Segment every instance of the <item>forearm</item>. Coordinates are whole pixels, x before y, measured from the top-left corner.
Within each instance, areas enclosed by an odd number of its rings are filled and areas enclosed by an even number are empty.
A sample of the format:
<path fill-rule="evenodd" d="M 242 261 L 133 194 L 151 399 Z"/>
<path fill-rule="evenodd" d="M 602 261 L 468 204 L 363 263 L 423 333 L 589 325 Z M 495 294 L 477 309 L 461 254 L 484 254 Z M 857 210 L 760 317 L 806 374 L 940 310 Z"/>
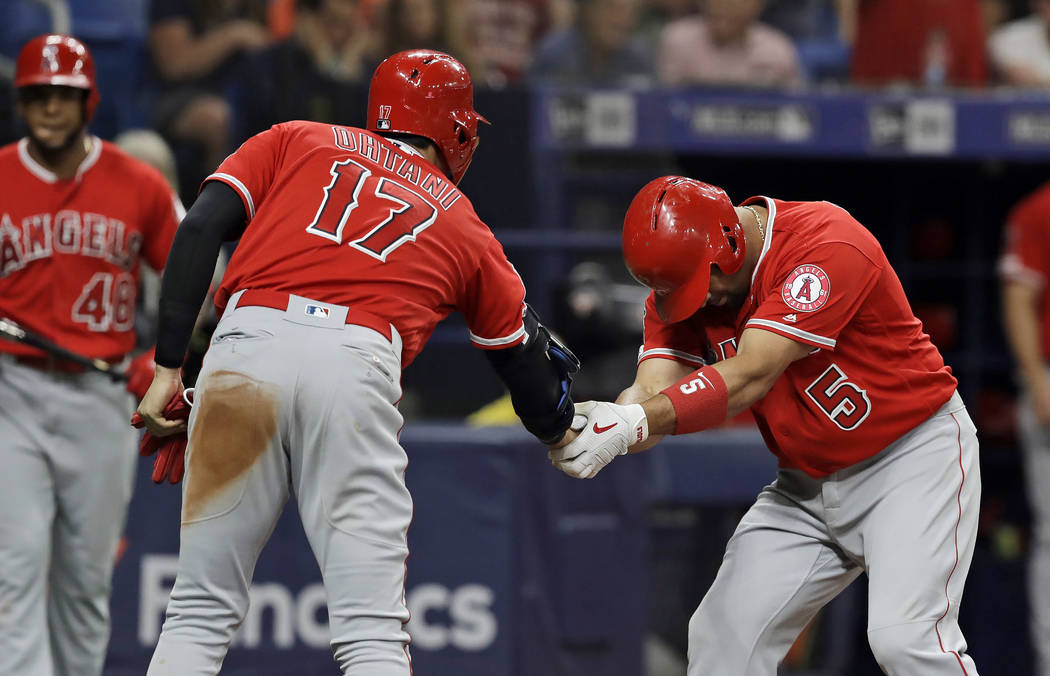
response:
<path fill-rule="evenodd" d="M 791 363 L 804 358 L 812 351 L 813 347 L 761 329 L 746 329 L 741 336 L 737 355 L 688 373 L 645 403 L 650 432 L 682 434 L 717 426 L 746 409 L 766 395 L 780 376 Z"/>
<path fill-rule="evenodd" d="M 173 26 L 163 26 L 155 30 L 153 51 L 154 61 L 165 79 L 175 82 L 193 79 L 207 74 L 225 61 L 239 46 L 230 38 L 227 31 L 221 28 L 211 31 L 196 39 L 191 36 L 188 28 Z"/>
<path fill-rule="evenodd" d="M 716 364 L 713 366 L 722 376 L 725 381 L 728 392 L 728 406 L 727 419 L 734 417 L 749 408 L 767 394 L 773 385 L 779 373 L 773 374 L 742 368 L 742 364 L 735 360 L 731 359 Z"/>
<path fill-rule="evenodd" d="M 155 359 L 158 365 L 175 369 L 181 365 L 194 327 L 209 287 L 217 258 L 223 242 L 236 236 L 244 226 L 244 210 L 239 198 L 234 191 L 221 183 L 211 182 L 206 185 L 200 196 L 180 225 L 171 248 L 162 280 L 158 317 L 158 333 Z"/>
<path fill-rule="evenodd" d="M 717 363 L 711 367 L 719 373 L 725 382 L 728 398 L 728 407 L 725 415 L 720 422 L 724 422 L 750 407 L 754 403 L 765 396 L 775 381 L 775 376 L 746 368 L 746 364 L 740 364 L 738 359 L 733 358 Z M 650 435 L 674 434 L 678 424 L 677 412 L 667 394 L 659 393 L 645 401 L 643 405 L 648 421 Z"/>
<path fill-rule="evenodd" d="M 1018 373 L 1025 387 L 1031 389 L 1045 385 L 1046 376 L 1044 359 L 1041 348 L 1041 329 L 1037 312 L 1035 296 L 1030 289 L 1009 285 L 1004 292 L 1003 306 L 1005 332 L 1018 368 Z"/>

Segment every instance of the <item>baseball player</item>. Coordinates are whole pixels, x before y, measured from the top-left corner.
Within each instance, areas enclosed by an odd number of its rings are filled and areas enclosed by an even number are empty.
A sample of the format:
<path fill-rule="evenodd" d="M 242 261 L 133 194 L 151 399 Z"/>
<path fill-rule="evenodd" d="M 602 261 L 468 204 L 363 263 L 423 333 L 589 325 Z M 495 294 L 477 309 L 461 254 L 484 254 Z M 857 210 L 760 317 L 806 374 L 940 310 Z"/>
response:
<path fill-rule="evenodd" d="M 176 237 L 162 283 L 156 377 L 138 410 L 154 437 L 179 432 L 183 425 L 160 414 L 181 388 L 177 370 L 222 241 L 240 238 L 215 299 L 222 313 L 200 375 L 189 420 L 178 569 L 163 628 L 148 672 L 150 676 L 216 674 L 249 604 L 248 589 L 255 561 L 286 501 L 293 494 L 326 586 L 333 653 L 342 673 L 357 676 L 408 676 L 411 670 L 404 589 L 411 500 L 403 479 L 408 457 L 399 444 L 401 372 L 417 355 L 438 322 L 456 309 L 466 317 L 472 343 L 483 350 L 512 393 L 514 405 L 526 428 L 548 445 L 568 440 L 573 408 L 568 391 L 574 356 L 554 341 L 524 302 L 525 288 L 496 239 L 457 187 L 479 141 L 471 78 L 459 61 L 439 52 L 420 50 L 396 53 L 378 65 L 370 85 L 366 129 L 302 121 L 279 124 L 249 139 L 208 178 Z"/>
<path fill-rule="evenodd" d="M 141 259 L 161 270 L 177 226 L 181 206 L 159 172 L 85 131 L 99 100 L 92 57 L 80 41 L 63 35 L 43 35 L 26 43 L 16 62 L 17 107 L 28 131 L 25 138 L 0 150 L 0 314 L 73 352 L 120 363 L 137 342 L 133 327 Z M 136 402 L 120 383 L 22 344 L 0 340 L 0 572 L 0 674 L 93 676 L 101 673 L 109 634 L 109 595 L 114 558 L 133 484 L 137 436 L 125 423 Z"/>
<path fill-rule="evenodd" d="M 1021 202 L 1008 214 L 1006 246 L 1000 264 L 1002 280 L 1005 331 L 1018 369 L 1018 376 L 1022 389 L 1019 411 L 1019 434 L 1024 461 L 1028 496 L 1032 517 L 1032 532 L 1029 571 L 1030 628 L 1038 665 L 1035 674 L 1039 676 L 1050 676 L 1050 496 L 1045 487 L 1050 474 L 1050 318 L 1050 294 L 1046 294 L 1046 284 L 1050 274 L 1050 184 L 1046 184 Z"/>
<path fill-rule="evenodd" d="M 760 494 L 731 537 L 718 575 L 689 623 L 689 676 L 771 676 L 801 630 L 819 609 L 864 571 L 869 579 L 868 642 L 884 672 L 895 675 L 977 675 L 956 620 L 975 541 L 980 491 L 977 438 L 950 371 L 912 313 L 899 281 L 876 239 L 843 209 L 827 202 L 790 202 L 756 196 L 735 207 L 721 188 L 675 175 L 654 180 L 637 193 L 626 215 L 623 233 L 624 260 L 634 276 L 653 290 L 647 300 L 644 336 L 635 382 L 613 403 L 584 402 L 576 408 L 588 418 L 575 442 L 550 453 L 556 465 L 572 476 L 590 478 L 618 454 L 645 449 L 666 434 L 684 434 L 712 427 L 750 406 L 767 446 L 779 458 L 779 476 Z"/>

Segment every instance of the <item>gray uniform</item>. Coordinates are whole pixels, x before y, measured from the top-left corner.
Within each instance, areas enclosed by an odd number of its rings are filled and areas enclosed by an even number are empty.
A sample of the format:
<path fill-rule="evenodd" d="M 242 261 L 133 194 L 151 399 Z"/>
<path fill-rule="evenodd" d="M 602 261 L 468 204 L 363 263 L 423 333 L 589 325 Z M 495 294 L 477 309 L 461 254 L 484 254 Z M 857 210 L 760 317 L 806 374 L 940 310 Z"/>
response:
<path fill-rule="evenodd" d="M 765 488 L 731 537 L 719 574 L 689 623 L 689 676 L 775 676 L 775 666 L 816 612 L 863 572 L 869 577 L 868 641 L 882 669 L 892 676 L 978 676 L 956 619 L 975 543 L 981 493 L 977 433 L 957 393 L 940 411 L 871 458 L 817 480 L 796 469 L 782 469 L 774 483 Z"/>
<path fill-rule="evenodd" d="M 217 673 L 249 603 L 248 590 L 255 562 L 290 494 L 295 496 L 307 537 L 320 566 L 327 592 L 333 652 L 342 671 L 367 676 L 409 676 L 410 670 L 405 623 L 410 619 L 404 600 L 406 537 L 413 507 L 403 479 L 408 460 L 397 439 L 403 420 L 396 406 L 401 396 L 401 339 L 391 327 L 392 341 L 370 328 L 345 323 L 347 308 L 292 296 L 286 311 L 251 306 L 237 307 L 239 294 L 234 294 L 215 333 L 199 379 L 190 421 L 178 571 L 162 632 L 148 672 L 149 676 L 194 676 Z M 325 312 L 310 314 L 310 308 L 324 307 Z"/>
<path fill-rule="evenodd" d="M 12 355 L 0 355 L 0 528 L 0 674 L 24 676 L 85 675 L 101 673 L 109 635 L 109 594 L 116 553 L 132 491 L 138 434 L 127 423 L 135 404 L 124 386 L 99 373 L 70 374 L 44 371 L 18 363 Z"/>
<path fill-rule="evenodd" d="M 1050 476 L 1050 429 L 1041 425 L 1036 418 L 1031 402 L 1026 396 L 1022 396 L 1019 403 L 1019 431 L 1024 463 L 1028 498 L 1032 516 L 1032 535 L 1028 574 L 1031 634 L 1037 662 L 1036 676 L 1050 676 L 1050 492 L 1046 484 L 1046 478 Z"/>

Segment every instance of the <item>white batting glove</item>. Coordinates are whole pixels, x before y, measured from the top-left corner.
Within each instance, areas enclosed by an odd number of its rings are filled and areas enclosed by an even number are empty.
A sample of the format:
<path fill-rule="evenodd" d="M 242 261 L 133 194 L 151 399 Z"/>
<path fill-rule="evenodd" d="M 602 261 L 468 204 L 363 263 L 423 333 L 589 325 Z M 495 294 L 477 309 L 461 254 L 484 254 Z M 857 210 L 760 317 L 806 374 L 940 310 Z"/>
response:
<path fill-rule="evenodd" d="M 641 404 L 620 405 L 604 402 L 589 401 L 575 404 L 575 414 L 572 429 L 580 433 L 572 442 L 563 447 L 551 450 L 548 455 L 556 467 L 567 474 L 576 478 L 592 478 L 617 456 L 627 453 L 628 447 L 645 440 L 648 436 L 648 422 Z"/>

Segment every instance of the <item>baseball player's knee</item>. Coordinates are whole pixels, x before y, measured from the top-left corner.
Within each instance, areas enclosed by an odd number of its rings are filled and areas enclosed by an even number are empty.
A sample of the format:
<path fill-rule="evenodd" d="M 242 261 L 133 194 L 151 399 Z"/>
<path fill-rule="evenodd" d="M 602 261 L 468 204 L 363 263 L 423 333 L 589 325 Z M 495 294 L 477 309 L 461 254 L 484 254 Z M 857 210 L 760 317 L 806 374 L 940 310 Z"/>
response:
<path fill-rule="evenodd" d="M 342 642 L 332 641 L 333 655 L 344 676 L 410 676 L 411 670 L 407 642 L 392 640 L 357 640 Z"/>
<path fill-rule="evenodd" d="M 0 569 L 4 570 L 3 578 L 16 588 L 22 589 L 44 581 L 50 555 L 49 531 L 31 532 L 24 529 L 17 529 L 7 535 L 0 545 Z"/>
<path fill-rule="evenodd" d="M 868 631 L 869 646 L 879 665 L 888 673 L 923 673 L 923 669 L 939 663 L 942 660 L 955 661 L 957 652 L 965 650 L 965 643 L 956 625 L 940 623 L 935 618 L 927 621 L 916 621 L 906 622 Z"/>
<path fill-rule="evenodd" d="M 688 649 L 690 662 L 702 662 L 714 658 L 718 664 L 735 663 L 741 658 L 745 659 L 754 643 L 751 636 L 744 636 L 747 632 L 728 619 L 728 615 L 721 613 L 705 600 L 695 612 L 688 623 Z"/>

